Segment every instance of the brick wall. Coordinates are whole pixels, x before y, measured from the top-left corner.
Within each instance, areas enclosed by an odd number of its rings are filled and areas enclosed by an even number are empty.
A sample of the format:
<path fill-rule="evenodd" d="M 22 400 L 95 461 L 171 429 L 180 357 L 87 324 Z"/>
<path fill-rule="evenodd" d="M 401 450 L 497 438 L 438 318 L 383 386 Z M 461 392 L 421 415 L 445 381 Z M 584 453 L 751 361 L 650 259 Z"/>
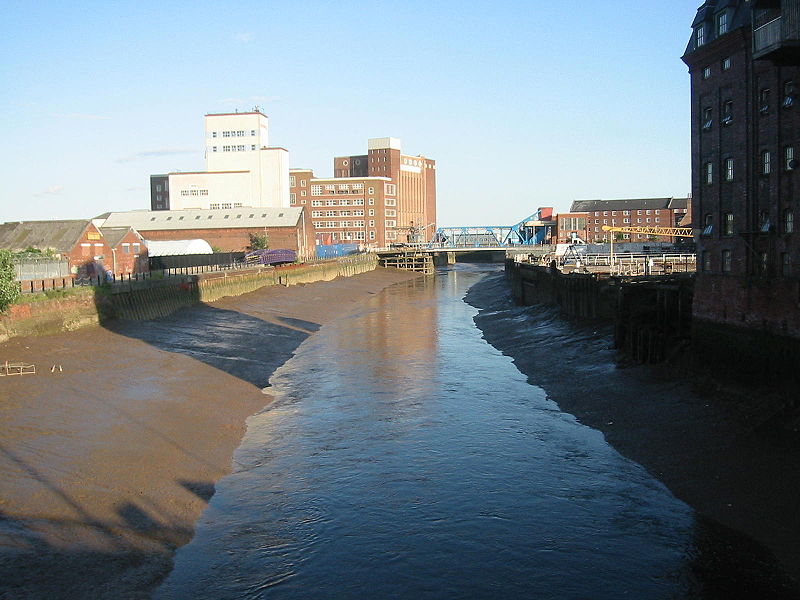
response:
<path fill-rule="evenodd" d="M 264 228 L 219 228 L 217 229 L 187 229 L 163 231 L 164 230 L 152 231 L 143 230 L 139 232 L 144 239 L 161 241 L 169 240 L 203 239 L 212 246 L 223 251 L 244 251 L 250 243 L 249 234 L 264 235 Z M 266 228 L 270 249 L 284 248 L 298 251 L 298 238 L 303 236 L 302 228 L 299 223 L 297 227 L 278 227 Z"/>

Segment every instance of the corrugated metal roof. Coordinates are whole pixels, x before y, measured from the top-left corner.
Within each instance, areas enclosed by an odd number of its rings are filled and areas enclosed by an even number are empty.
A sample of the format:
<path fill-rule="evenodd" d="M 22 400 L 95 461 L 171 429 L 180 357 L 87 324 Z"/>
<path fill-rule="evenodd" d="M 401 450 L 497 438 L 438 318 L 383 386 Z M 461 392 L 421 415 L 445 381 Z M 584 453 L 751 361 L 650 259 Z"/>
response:
<path fill-rule="evenodd" d="M 86 227 L 90 224 L 89 220 L 54 220 L 50 221 L 39 221 L 11 222 L 0 224 L 0 248 L 16 251 L 22 251 L 29 247 L 45 250 L 49 248 L 61 253 L 69 252 L 80 239 Z"/>
<path fill-rule="evenodd" d="M 665 209 L 670 207 L 670 203 L 679 199 L 669 198 L 620 199 L 614 200 L 604 200 L 600 199 L 592 200 L 579 200 L 573 201 L 570 212 L 586 212 L 616 210 L 659 209 Z"/>
<path fill-rule="evenodd" d="M 141 211 L 111 212 L 102 227 L 116 227 L 125 226 L 132 227 L 140 232 L 192 229 L 200 229 L 270 227 L 293 227 L 298 224 L 302 211 L 302 207 L 277 208 L 267 207 L 244 207 L 240 208 L 216 210 L 200 209 L 161 211 Z"/>

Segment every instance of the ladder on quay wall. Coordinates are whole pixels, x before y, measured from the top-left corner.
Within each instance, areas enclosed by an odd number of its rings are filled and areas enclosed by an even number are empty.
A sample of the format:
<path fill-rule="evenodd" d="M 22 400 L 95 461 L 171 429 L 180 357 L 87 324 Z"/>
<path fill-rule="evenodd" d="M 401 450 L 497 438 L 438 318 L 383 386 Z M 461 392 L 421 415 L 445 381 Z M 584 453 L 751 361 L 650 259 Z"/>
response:
<path fill-rule="evenodd" d="M 395 268 L 414 271 L 427 275 L 431 275 L 435 273 L 435 268 L 432 255 L 426 253 L 412 252 L 408 252 L 400 254 L 391 255 L 380 258 L 380 264 L 384 267 Z"/>

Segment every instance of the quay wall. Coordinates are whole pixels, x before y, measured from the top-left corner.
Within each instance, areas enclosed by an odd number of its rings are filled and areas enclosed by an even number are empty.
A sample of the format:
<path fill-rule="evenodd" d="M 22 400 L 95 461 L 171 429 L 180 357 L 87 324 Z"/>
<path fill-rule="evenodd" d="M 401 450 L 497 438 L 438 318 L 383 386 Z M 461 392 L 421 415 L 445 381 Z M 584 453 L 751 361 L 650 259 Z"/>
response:
<path fill-rule="evenodd" d="M 507 260 L 506 265 L 506 276 L 510 284 L 514 299 L 518 304 L 528 305 L 540 303 L 557 305 L 565 316 L 614 322 L 614 345 L 639 362 L 652 364 L 663 361 L 679 348 L 688 344 L 691 327 L 692 295 L 693 278 L 687 273 L 643 278 L 610 276 L 593 273 L 564 273 L 554 267 L 546 267 Z"/>
<path fill-rule="evenodd" d="M 211 302 L 227 296 L 237 296 L 271 285 L 296 285 L 331 280 L 341 276 L 347 277 L 374 270 L 377 266 L 377 257 L 373 255 L 360 255 L 306 264 L 262 267 L 240 271 L 218 272 L 127 282 L 110 286 L 86 287 L 25 297 L 21 303 L 10 306 L 0 317 L 0 343 L 13 337 L 51 334 L 99 324 L 110 319 L 146 320 L 166 316 L 179 309 L 201 302 Z"/>
<path fill-rule="evenodd" d="M 797 309 L 786 311 L 789 327 L 777 329 L 766 324 L 760 326 L 743 311 L 731 314 L 731 301 L 722 288 L 716 290 L 716 311 L 704 289 L 695 290 L 696 281 L 692 274 L 649 277 L 612 277 L 593 274 L 563 273 L 556 269 L 507 260 L 506 275 L 516 302 L 525 305 L 540 303 L 557 305 L 566 316 L 611 321 L 614 325 L 614 345 L 638 362 L 654 364 L 664 361 L 680 362 L 700 378 L 708 378 L 719 383 L 729 382 L 780 392 L 785 389 L 792 397 L 800 381 L 800 336 L 792 335 L 791 321 Z M 703 293 L 704 302 L 696 303 L 695 293 Z M 727 318 L 721 322 L 717 313 Z"/>

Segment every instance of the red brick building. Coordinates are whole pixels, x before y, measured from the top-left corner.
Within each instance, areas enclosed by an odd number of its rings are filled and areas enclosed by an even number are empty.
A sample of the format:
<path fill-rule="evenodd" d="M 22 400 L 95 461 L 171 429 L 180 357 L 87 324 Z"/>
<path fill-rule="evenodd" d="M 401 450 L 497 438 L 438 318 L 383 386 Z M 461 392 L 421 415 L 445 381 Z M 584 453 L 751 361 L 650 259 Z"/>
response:
<path fill-rule="evenodd" d="M 694 218 L 701 231 L 698 241 L 698 273 L 693 305 L 696 326 L 723 338 L 738 330 L 742 344 L 736 349 L 743 365 L 775 364 L 786 359 L 776 355 L 774 348 L 788 348 L 789 338 L 800 341 L 800 268 L 800 245 L 793 221 L 799 199 L 797 153 L 800 146 L 800 100 L 796 95 L 800 79 L 800 0 L 708 0 L 701 5 L 692 26 L 692 35 L 682 60 L 688 65 L 691 81 L 692 127 L 692 198 Z M 792 360 L 796 370 L 796 355 Z"/>
<path fill-rule="evenodd" d="M 315 244 L 359 242 L 378 247 L 384 247 L 396 242 L 419 242 L 430 241 L 436 229 L 436 162 L 429 158 L 402 154 L 399 140 L 392 138 L 369 139 L 367 154 L 334 158 L 334 178 L 317 178 L 309 169 L 290 169 L 290 205 L 303 207 Z"/>
<path fill-rule="evenodd" d="M 145 272 L 149 270 L 148 263 L 148 253 L 142 237 L 136 230 L 130 227 L 104 227 L 100 229 L 106 244 L 110 250 L 110 261 L 106 260 L 106 265 L 114 274 L 121 275 Z"/>
<path fill-rule="evenodd" d="M 147 270 L 147 251 L 142 244 L 135 253 L 133 243 L 141 244 L 141 237 L 127 227 L 124 233 L 115 231 L 109 232 L 111 236 L 110 242 L 91 220 L 54 220 L 42 221 L 13 222 L 0 224 L 0 248 L 21 252 L 31 248 L 43 251 L 51 251 L 55 257 L 67 260 L 71 273 L 95 276 L 109 271 L 117 274 L 137 272 L 131 269 Z M 127 242 L 132 255 L 115 264 L 115 256 Z"/>
<path fill-rule="evenodd" d="M 569 237 L 573 232 L 587 243 L 598 243 L 611 240 L 612 235 L 617 235 L 616 240 L 635 242 L 650 241 L 650 236 L 646 234 L 632 233 L 613 234 L 603 230 L 602 226 L 625 227 L 676 227 L 679 222 L 683 222 L 690 213 L 689 198 L 664 198 L 623 199 L 617 200 L 578 200 L 573 202 L 569 215 L 574 218 L 586 217 L 585 230 L 567 230 L 563 236 L 560 230 L 558 236 L 559 240 Z M 676 239 L 658 236 L 657 241 L 676 241 Z M 585 237 L 580 235 L 580 231 L 585 231 Z M 578 224 L 570 221 L 570 225 Z M 562 215 L 559 215 L 559 225 Z"/>

